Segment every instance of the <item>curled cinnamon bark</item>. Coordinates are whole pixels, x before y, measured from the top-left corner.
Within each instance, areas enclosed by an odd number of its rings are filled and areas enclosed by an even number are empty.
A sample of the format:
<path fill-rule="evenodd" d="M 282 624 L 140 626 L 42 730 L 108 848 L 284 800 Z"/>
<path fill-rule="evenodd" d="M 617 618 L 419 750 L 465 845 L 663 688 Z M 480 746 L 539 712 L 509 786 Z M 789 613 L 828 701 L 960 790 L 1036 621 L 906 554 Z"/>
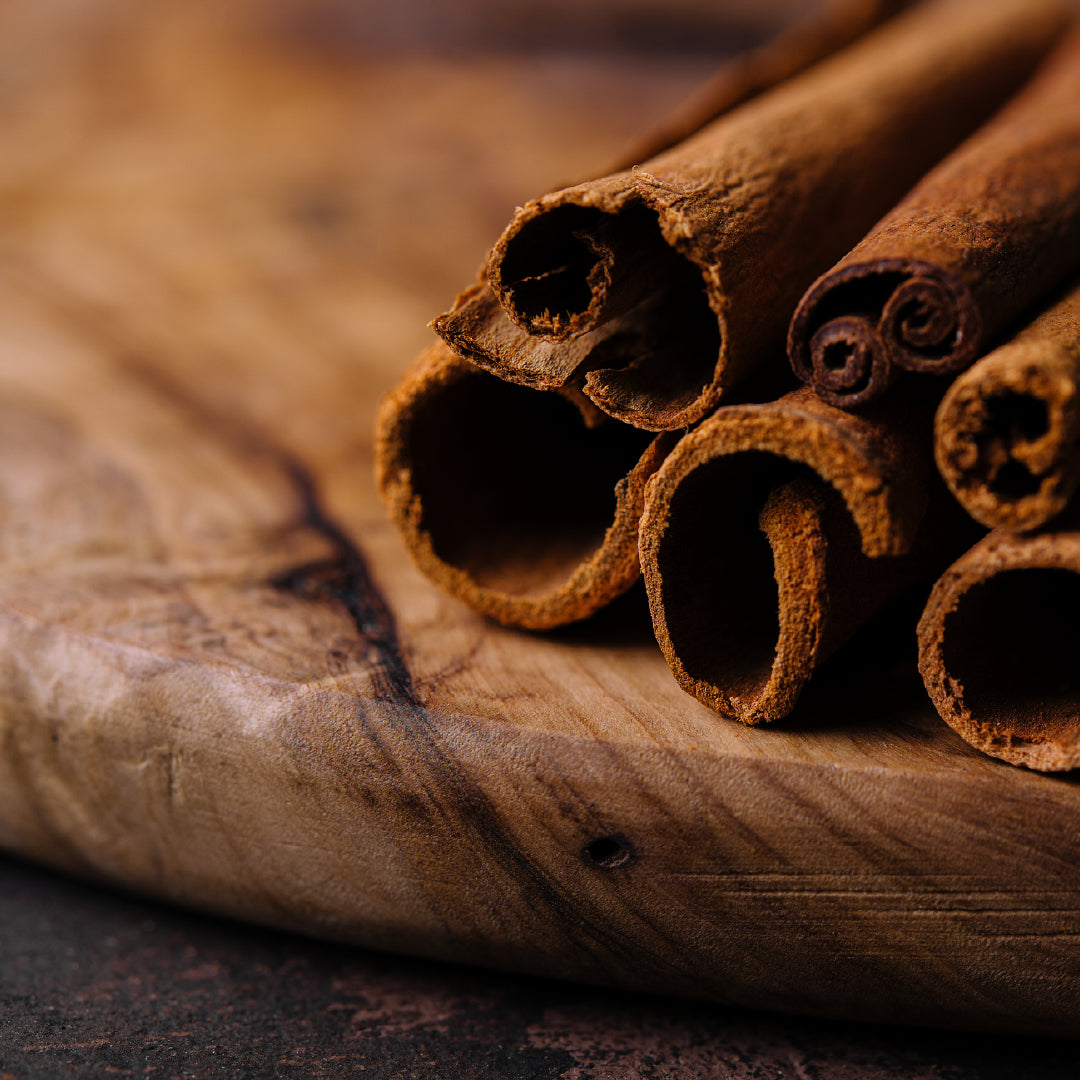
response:
<path fill-rule="evenodd" d="M 857 240 L 926 170 L 987 117 L 1025 79 L 1066 22 L 1066 10 L 1053 0 L 995 0 L 977 5 L 940 0 L 898 17 L 852 47 L 717 120 L 682 144 L 633 170 L 548 195 L 523 207 L 493 249 L 484 281 L 465 293 L 433 326 L 454 349 L 502 378 L 548 390 L 574 381 L 606 413 L 647 430 L 674 430 L 696 422 L 714 409 L 727 388 L 761 369 L 762 358 L 781 354 L 786 317 L 809 282 Z M 683 327 L 677 366 L 662 344 L 672 324 Z M 676 297 L 685 316 L 670 315 Z"/>
<path fill-rule="evenodd" d="M 934 588 L 919 625 L 919 666 L 927 689 L 939 714 L 961 737 L 980 750 L 1005 761 L 1044 771 L 1060 771 L 1080 767 L 1080 624 L 1075 617 L 1080 600 L 1080 532 L 1074 519 L 1065 531 L 1029 536 L 997 531 L 984 538 L 945 573 Z"/>
<path fill-rule="evenodd" d="M 376 466 L 379 491 L 414 561 L 429 578 L 473 609 L 507 624 L 533 629 L 546 629 L 588 617 L 638 580 L 637 532 L 646 481 L 659 465 L 669 442 L 608 421 L 586 403 L 510 385 L 470 366 L 438 342 L 423 353 L 395 390 L 380 405 L 376 435 Z"/>
<path fill-rule="evenodd" d="M 975 519 L 988 527 L 1027 531 L 1041 527 L 1063 510 L 1080 483 L 1080 286 L 1075 286 L 1058 302 L 1047 309 L 1011 341 L 985 356 L 953 383 L 939 407 L 935 424 L 935 453 L 939 468 L 954 496 Z"/>
<path fill-rule="evenodd" d="M 899 370 L 952 375 L 968 366 L 996 334 L 1018 318 L 1080 264 L 1080 30 L 1069 35 L 1020 95 L 916 186 L 859 245 L 813 285 L 798 306 L 789 331 L 789 357 L 796 374 L 826 400 L 843 407 L 857 407 L 883 394 Z"/>
<path fill-rule="evenodd" d="M 804 388 L 769 404 L 724 407 L 681 440 L 648 486 L 640 536 L 641 560 L 656 636 L 679 686 L 716 711 L 754 725 L 787 716 L 816 666 L 909 585 L 938 571 L 964 543 L 964 531 L 954 531 L 950 502 L 941 486 L 935 489 L 927 445 L 930 414 L 924 405 L 859 417 L 828 405 Z"/>

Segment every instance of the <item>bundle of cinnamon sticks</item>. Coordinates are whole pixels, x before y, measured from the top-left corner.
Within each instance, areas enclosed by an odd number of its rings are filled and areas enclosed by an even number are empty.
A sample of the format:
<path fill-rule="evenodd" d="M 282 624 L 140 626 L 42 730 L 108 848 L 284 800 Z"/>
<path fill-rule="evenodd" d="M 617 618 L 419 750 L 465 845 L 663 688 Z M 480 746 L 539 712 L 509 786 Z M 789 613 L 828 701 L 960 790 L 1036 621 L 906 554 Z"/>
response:
<path fill-rule="evenodd" d="M 647 138 L 618 171 L 533 200 L 517 212 L 473 284 L 432 325 L 439 335 L 381 407 L 376 445 L 379 488 L 419 568 L 460 601 L 508 625 L 544 630 L 590 616 L 644 576 L 656 637 L 679 685 L 717 712 L 754 725 L 788 716 L 816 667 L 903 592 L 938 579 L 919 629 L 921 669 L 936 707 L 966 740 L 1001 758 L 1048 770 L 1080 765 L 1080 678 L 1072 675 L 1073 635 L 1051 593 L 1080 591 L 1080 533 L 1064 526 L 1029 537 L 1067 507 L 1080 481 L 1080 37 L 1063 0 L 834 0 L 812 19 L 726 68 L 691 106 Z"/>

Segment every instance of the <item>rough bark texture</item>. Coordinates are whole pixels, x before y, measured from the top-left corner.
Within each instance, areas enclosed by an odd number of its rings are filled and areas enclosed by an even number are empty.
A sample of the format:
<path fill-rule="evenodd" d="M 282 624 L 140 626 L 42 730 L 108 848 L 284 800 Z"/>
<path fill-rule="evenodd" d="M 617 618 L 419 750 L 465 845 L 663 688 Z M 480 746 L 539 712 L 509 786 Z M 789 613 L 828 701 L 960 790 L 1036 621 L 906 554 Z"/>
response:
<path fill-rule="evenodd" d="M 785 32 L 761 46 L 735 57 L 671 115 L 628 147 L 608 171 L 614 173 L 628 169 L 661 153 L 687 138 L 719 116 L 789 78 L 854 41 L 874 27 L 910 5 L 914 0 L 828 0 Z"/>
<path fill-rule="evenodd" d="M 425 352 L 380 409 L 376 437 L 376 466 L 379 491 L 405 544 L 420 569 L 439 586 L 475 610 L 507 624 L 545 630 L 585 618 L 627 590 L 639 577 L 637 535 L 646 481 L 662 461 L 669 437 L 650 437 L 607 420 L 591 427 L 580 409 L 560 395 L 509 385 L 457 358 L 440 341 Z"/>
<path fill-rule="evenodd" d="M 1022 316 L 1080 262 L 1080 33 L 1074 30 L 1056 50 L 1022 93 L 927 177 L 849 254 L 813 285 L 799 304 L 789 332 L 789 356 L 796 374 L 830 402 L 847 407 L 859 406 L 884 393 L 900 369 L 949 375 L 966 368 L 1001 331 Z"/>
<path fill-rule="evenodd" d="M 941 717 L 961 736 L 981 751 L 1006 761 L 1042 771 L 1061 771 L 1080 767 L 1080 679 L 1076 660 L 1080 652 L 1080 632 L 1075 615 L 1080 598 L 1080 536 L 1074 511 L 1062 531 L 1031 536 L 993 532 L 957 561 L 936 584 L 919 625 L 919 666 L 928 692 Z"/>
<path fill-rule="evenodd" d="M 450 399 L 469 395 L 466 385 L 504 402 L 503 428 L 521 439 L 518 410 L 570 414 L 555 401 L 499 391 L 443 351 L 432 349 L 381 413 L 378 462 L 380 489 L 406 545 L 425 574 L 470 606 L 507 624 L 546 629 L 589 616 L 632 584 L 638 575 L 636 531 L 645 481 L 663 457 L 660 444 L 632 468 L 621 481 L 606 535 L 600 520 L 585 530 L 578 519 L 594 499 L 576 498 L 577 513 L 562 511 L 576 499 L 569 493 L 558 507 L 548 492 L 546 513 L 524 513 L 527 524 L 496 520 L 468 525 L 463 508 L 487 505 L 502 512 L 518 481 L 528 491 L 531 481 L 502 473 L 493 481 L 479 460 L 456 474 L 420 428 L 461 425 Z M 596 360 L 606 349 L 664 356 L 667 362 L 656 370 L 656 389 L 665 383 L 676 390 L 700 337 L 716 337 L 712 313 L 694 299 L 700 289 L 690 268 L 674 261 L 661 236 L 645 220 L 644 237 L 653 249 L 624 260 L 631 279 L 610 290 L 609 318 L 603 329 L 579 343 L 538 339 L 522 334 L 483 282 L 472 287 L 458 299 L 458 317 L 434 324 L 459 355 L 472 363 L 490 369 L 492 357 L 503 357 L 513 367 L 536 375 L 521 381 L 575 393 L 581 409 L 597 409 L 572 383 L 573 374 L 590 352 Z M 731 62 L 685 107 L 639 142 L 653 156 L 723 113 L 842 47 L 907 4 L 902 0 L 834 0 L 774 41 Z M 555 433 L 533 431 L 515 446 L 547 445 L 550 459 L 544 465 L 550 484 L 558 471 L 588 477 L 591 462 L 568 463 Z M 586 439 L 600 444 L 644 447 L 611 427 Z M 428 503 L 452 491 L 458 503 L 433 512 Z M 490 415 L 473 415 L 474 435 L 492 426 Z M 493 451 L 501 443 L 496 430 L 487 431 Z M 677 287 L 653 266 L 682 279 Z M 439 475 L 421 475 L 438 461 Z M 647 323 L 639 318 L 643 306 L 651 313 Z"/>
<path fill-rule="evenodd" d="M 550 194 L 523 207 L 492 250 L 486 276 L 504 311 L 497 310 L 482 281 L 432 324 L 455 350 L 506 379 L 548 389 L 574 379 L 603 411 L 647 430 L 681 429 L 710 413 L 730 386 L 780 359 L 787 317 L 810 282 L 853 244 L 929 168 L 988 117 L 1030 73 L 1066 23 L 1066 10 L 1052 0 L 1002 0 L 974 5 L 945 0 L 898 17 L 851 48 L 724 116 L 675 148 L 633 170 Z"/>
<path fill-rule="evenodd" d="M 806 388 L 772 403 L 723 408 L 679 443 L 648 487 L 640 540 L 642 564 L 657 638 L 679 686 L 713 709 L 753 725 L 788 715 L 816 666 L 910 584 L 933 575 L 964 547 L 965 529 L 957 529 L 944 489 L 935 484 L 928 450 L 930 418 L 925 405 L 859 418 L 822 402 Z"/>
<path fill-rule="evenodd" d="M 1075 286 L 1016 336 L 982 359 L 953 383 L 938 409 L 935 426 L 935 453 L 940 471 L 955 496 L 974 519 L 991 528 L 1029 531 L 1043 526 L 1063 510 L 1080 483 L 1080 287 Z"/>

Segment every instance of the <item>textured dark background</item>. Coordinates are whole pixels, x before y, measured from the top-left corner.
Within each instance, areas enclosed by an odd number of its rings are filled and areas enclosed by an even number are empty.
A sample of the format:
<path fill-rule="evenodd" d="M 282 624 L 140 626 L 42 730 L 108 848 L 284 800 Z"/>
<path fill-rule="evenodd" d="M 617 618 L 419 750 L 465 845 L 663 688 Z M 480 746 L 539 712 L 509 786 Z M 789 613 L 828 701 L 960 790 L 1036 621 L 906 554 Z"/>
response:
<path fill-rule="evenodd" d="M 788 1080 L 1071 1080 L 1080 1074 L 1080 1044 L 844 1024 L 639 996 L 353 950 L 203 917 L 87 885 L 14 860 L 1 859 L 0 869 L 0 1080 L 119 1077 L 361 1077 L 365 1080 L 504 1080 Z"/>

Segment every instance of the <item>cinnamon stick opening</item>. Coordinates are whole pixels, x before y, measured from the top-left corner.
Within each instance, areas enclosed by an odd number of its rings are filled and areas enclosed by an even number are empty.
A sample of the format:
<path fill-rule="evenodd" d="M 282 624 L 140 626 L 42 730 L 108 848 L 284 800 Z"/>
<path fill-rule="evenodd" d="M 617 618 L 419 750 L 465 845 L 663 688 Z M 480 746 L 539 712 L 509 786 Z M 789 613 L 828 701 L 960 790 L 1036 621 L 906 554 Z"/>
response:
<path fill-rule="evenodd" d="M 477 611 L 516 626 L 547 628 L 584 618 L 627 589 L 639 575 L 635 540 L 645 481 L 663 456 L 646 432 L 604 421 L 597 425 L 566 397 L 509 384 L 475 369 L 438 346 L 428 351 L 381 408 L 377 436 L 377 469 L 380 490 L 411 554 L 426 575 Z"/>
<path fill-rule="evenodd" d="M 720 323 L 711 307 L 701 270 L 664 241 L 656 211 L 630 203 L 618 213 L 566 202 L 515 220 L 493 251 L 488 270 L 491 287 L 508 319 L 528 334 L 550 341 L 576 340 L 574 361 L 546 365 L 546 378 L 520 362 L 506 364 L 507 348 L 493 337 L 494 325 L 476 316 L 487 302 L 483 295 L 463 294 L 454 310 L 432 325 L 458 349 L 480 366 L 516 381 L 549 388 L 580 382 L 587 396 L 609 415 L 649 431 L 671 430 L 685 424 L 685 413 L 713 382 L 722 346 Z"/>
<path fill-rule="evenodd" d="M 598 318 L 596 296 L 605 293 L 610 283 L 612 258 L 590 236 L 590 231 L 596 230 L 602 212 L 592 208 L 565 205 L 557 210 L 563 225 L 561 229 L 540 229 L 535 219 L 525 225 L 516 243 L 509 247 L 501 271 L 501 287 L 496 290 L 505 306 L 526 329 L 558 336 L 560 330 L 571 331 Z"/>
<path fill-rule="evenodd" d="M 784 322 L 808 283 L 850 245 L 927 170 L 1014 91 L 1067 23 L 1067 11 L 1053 0 L 998 0 L 982 5 L 931 3 L 893 22 L 843 53 L 727 114 L 639 168 L 552 193 L 521 208 L 491 252 L 487 269 L 490 297 L 470 291 L 432 325 L 460 354 L 508 380 L 550 388 L 576 378 L 602 411 L 648 430 L 677 430 L 699 422 L 741 380 L 782 375 L 770 365 L 783 339 Z M 648 307 L 645 298 L 665 289 L 691 264 L 698 269 L 697 310 L 711 309 L 718 325 L 716 347 L 681 365 L 678 381 L 668 372 L 670 352 L 646 350 L 622 369 L 600 369 L 582 350 L 583 339 L 627 318 L 641 339 L 663 340 L 649 323 L 665 305 Z M 975 307 L 959 305 L 952 323 L 941 303 L 953 297 L 952 281 L 924 260 L 891 305 L 886 295 L 873 320 L 892 328 L 907 365 L 952 369 L 972 358 L 951 353 L 973 347 L 964 320 L 978 317 Z M 822 360 L 840 382 L 856 380 L 836 339 Z"/>
<path fill-rule="evenodd" d="M 955 382 L 939 406 L 935 424 L 935 453 L 941 473 L 958 500 L 974 518 L 986 526 L 1026 531 L 1039 528 L 1062 511 L 1080 483 L 1080 392 L 1080 289 L 1073 288 L 1061 301 L 1049 307 L 1015 337 L 985 357 Z"/>
<path fill-rule="evenodd" d="M 655 213 L 640 205 L 627 205 L 619 215 L 595 206 L 566 203 L 549 208 L 545 215 L 522 215 L 496 245 L 489 262 L 488 275 L 492 288 L 510 317 L 529 334 L 538 334 L 558 340 L 577 336 L 631 309 L 664 284 L 681 259 L 663 241 Z"/>
<path fill-rule="evenodd" d="M 978 584 L 964 594 L 955 610 L 945 619 L 944 662 L 954 688 L 953 713 L 967 712 L 976 720 L 988 745 L 1002 747 L 1076 742 L 1080 736 L 1080 626 L 1074 614 L 1080 609 L 1080 574 L 1050 567 L 1007 571 Z"/>
<path fill-rule="evenodd" d="M 670 431 L 682 425 L 694 404 L 710 384 L 722 345 L 721 327 L 709 305 L 700 275 L 686 263 L 672 268 L 667 289 L 642 304 L 625 318 L 625 324 L 603 338 L 589 353 L 582 388 L 587 397 L 608 415 L 647 431 Z"/>
<path fill-rule="evenodd" d="M 971 363 L 986 344 L 1068 276 L 1080 259 L 1080 57 L 1080 29 L 1061 35 L 1067 24 L 1057 26 L 1060 43 L 1020 93 L 914 187 L 850 253 L 811 287 L 799 304 L 789 330 L 789 358 L 797 375 L 831 403 L 845 408 L 864 405 L 886 391 L 897 369 L 951 376 Z"/>
<path fill-rule="evenodd" d="M 1042 485 L 1042 476 L 1033 470 L 1028 451 L 1050 432 L 1048 404 L 1033 394 L 1009 391 L 991 396 L 986 401 L 986 417 L 984 429 L 976 438 L 976 482 L 981 482 L 1004 501 L 1015 502 L 1038 492 Z"/>
<path fill-rule="evenodd" d="M 515 595 L 539 595 L 558 585 L 599 548 L 614 514 L 616 484 L 633 468 L 648 442 L 625 428 L 607 424 L 602 431 L 587 429 L 573 405 L 556 395 L 544 395 L 482 378 L 465 378 L 418 410 L 410 436 L 414 488 L 424 507 L 419 526 L 432 536 L 435 552 L 443 560 L 461 568 L 480 585 Z"/>
<path fill-rule="evenodd" d="M 667 526 L 655 555 L 670 646 L 682 668 L 680 682 L 695 685 L 698 697 L 712 707 L 752 724 L 789 714 L 817 658 L 828 603 L 822 519 L 826 497 L 819 477 L 810 469 L 761 451 L 710 460 L 687 476 L 675 492 L 667 512 Z"/>
<path fill-rule="evenodd" d="M 976 356 L 981 335 L 981 316 L 969 289 L 959 278 L 937 266 L 917 260 L 895 258 L 844 267 L 819 279 L 800 303 L 789 329 L 789 355 L 796 375 L 832 405 L 849 408 L 867 404 L 885 392 L 898 369 L 946 375 L 965 369 Z"/>
<path fill-rule="evenodd" d="M 997 530 L 984 538 L 951 566 L 933 588 L 918 627 L 920 673 L 939 715 L 974 747 L 1006 761 L 1045 771 L 1059 771 L 1080 767 L 1080 625 L 1080 536 L 1071 530 L 1026 536 Z"/>
<path fill-rule="evenodd" d="M 953 505 L 940 485 L 931 485 L 927 441 L 930 416 L 925 404 L 907 402 L 894 415 L 860 416 L 835 409 L 804 388 L 765 405 L 732 406 L 718 411 L 679 442 L 648 485 L 639 538 L 641 561 L 656 638 L 679 686 L 716 711 L 754 725 L 787 716 L 818 664 L 909 586 L 936 573 L 965 542 L 952 537 Z"/>

